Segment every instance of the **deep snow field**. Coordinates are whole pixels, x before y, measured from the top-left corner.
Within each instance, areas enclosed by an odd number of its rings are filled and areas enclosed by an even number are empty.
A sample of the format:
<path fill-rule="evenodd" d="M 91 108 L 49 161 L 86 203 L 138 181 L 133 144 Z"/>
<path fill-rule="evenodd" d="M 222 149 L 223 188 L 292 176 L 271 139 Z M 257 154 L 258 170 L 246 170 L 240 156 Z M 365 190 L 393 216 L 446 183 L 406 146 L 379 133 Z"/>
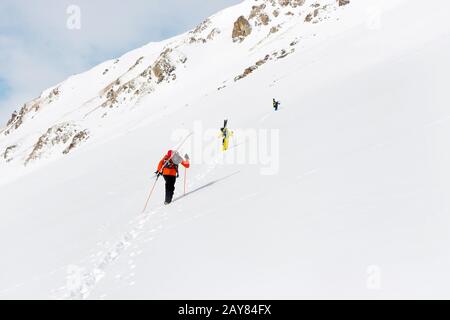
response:
<path fill-rule="evenodd" d="M 0 299 L 211 299 L 392 298 L 450 298 L 450 100 L 448 92 L 450 68 L 450 5 L 449 1 L 393 0 L 354 0 L 339 8 L 334 1 L 307 1 L 303 6 L 292 8 L 275 5 L 282 12 L 267 25 L 256 26 L 242 42 L 232 40 L 233 24 L 240 15 L 249 16 L 252 5 L 271 2 L 249 0 L 214 15 L 200 36 L 205 37 L 215 28 L 221 31 L 210 41 L 189 43 L 192 34 L 187 33 L 161 43 L 151 43 L 116 60 L 109 61 L 44 92 L 42 98 L 58 87 L 58 99 L 42 102 L 38 111 L 30 111 L 19 128 L 0 136 L 0 156 L 10 145 L 16 145 L 10 160 L 0 159 Z M 167 150 L 175 147 L 192 131 L 193 135 L 179 152 L 190 154 L 193 164 L 187 172 L 187 195 L 164 207 L 164 184 L 160 180 L 145 213 L 141 213 L 158 163 Z M 99 92 L 119 78 L 123 83 L 141 75 L 170 46 L 170 61 L 176 68 L 173 74 L 142 89 L 138 99 L 125 92 L 113 107 L 97 107 L 107 99 Z M 68 154 L 62 153 L 68 142 L 47 146 L 39 157 L 25 164 L 39 137 L 58 123 L 69 123 L 89 133 L 89 138 Z M 227 118 L 234 133 L 229 152 L 220 152 L 219 128 Z M 320 12 L 318 23 L 304 22 L 314 3 L 330 4 Z M 271 58 L 243 79 L 234 82 L 234 78 L 269 54 Z M 175 197 L 183 195 L 184 171 L 180 171 Z M 279 112 L 272 110 L 272 97 L 282 102 Z M 270 27 L 281 25 L 278 32 L 269 34 Z"/>

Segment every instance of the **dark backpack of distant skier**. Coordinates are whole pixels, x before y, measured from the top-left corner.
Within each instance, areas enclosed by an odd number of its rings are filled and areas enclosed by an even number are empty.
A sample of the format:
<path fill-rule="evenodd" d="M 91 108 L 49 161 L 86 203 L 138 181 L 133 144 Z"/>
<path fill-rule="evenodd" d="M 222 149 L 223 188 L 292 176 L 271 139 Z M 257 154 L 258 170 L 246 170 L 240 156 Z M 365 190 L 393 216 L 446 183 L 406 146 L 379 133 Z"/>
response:
<path fill-rule="evenodd" d="M 276 112 L 277 110 L 278 112 L 279 107 L 281 103 L 278 101 L 274 99 L 273 100 L 273 106 Z"/>

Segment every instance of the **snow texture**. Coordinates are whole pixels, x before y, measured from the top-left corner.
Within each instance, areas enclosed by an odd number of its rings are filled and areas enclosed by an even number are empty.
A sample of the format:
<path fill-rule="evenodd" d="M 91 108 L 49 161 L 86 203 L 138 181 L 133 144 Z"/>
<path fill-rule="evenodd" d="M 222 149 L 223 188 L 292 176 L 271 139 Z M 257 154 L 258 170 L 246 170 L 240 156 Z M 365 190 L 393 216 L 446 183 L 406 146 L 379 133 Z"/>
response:
<path fill-rule="evenodd" d="M 45 90 L 39 98 L 25 104 L 0 131 L 0 298 L 53 299 L 175 299 L 384 298 L 449 298 L 450 190 L 450 114 L 448 88 L 450 69 L 450 2 L 435 0 L 432 5 L 420 0 L 356 0 L 346 1 L 248 0 L 213 15 L 194 30 L 159 43 L 152 43 Z M 184 171 L 180 171 L 174 204 L 163 207 L 163 181 L 159 181 L 146 212 L 141 213 L 159 160 L 169 148 L 177 146 L 190 131 L 195 133 L 179 152 L 191 154 L 192 166 L 187 172 L 187 195 L 183 196 Z M 271 140 L 268 161 L 233 161 L 232 157 L 241 150 L 251 153 L 255 142 L 250 133 L 256 132 L 260 146 Z M 221 153 L 218 136 L 223 119 L 229 119 L 229 128 L 235 132 L 228 153 Z M 247 32 L 240 32 L 238 42 L 232 39 L 238 18 Z M 272 97 L 282 101 L 278 113 L 272 110 Z M 194 150 L 201 143 L 201 153 Z"/>

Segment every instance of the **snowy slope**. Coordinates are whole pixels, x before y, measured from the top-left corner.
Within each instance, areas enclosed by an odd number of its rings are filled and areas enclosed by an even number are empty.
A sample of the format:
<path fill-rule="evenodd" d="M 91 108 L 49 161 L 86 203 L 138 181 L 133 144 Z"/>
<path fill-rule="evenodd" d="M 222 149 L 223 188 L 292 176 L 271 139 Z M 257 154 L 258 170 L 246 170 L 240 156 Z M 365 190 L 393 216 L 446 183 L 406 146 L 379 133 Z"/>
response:
<path fill-rule="evenodd" d="M 0 298 L 183 298 L 366 298 L 449 297 L 448 243 L 450 172 L 446 165 L 450 157 L 449 99 L 447 93 L 450 45 L 449 3 L 437 0 L 431 12 L 424 1 L 354 1 L 339 7 L 337 1 L 280 1 L 247 1 L 214 15 L 195 30 L 160 43 L 153 43 L 89 70 L 45 91 L 40 98 L 25 105 L 21 115 L 0 131 L 0 240 L 3 255 L 0 267 Z M 163 208 L 163 185 L 160 181 L 147 211 L 141 214 L 157 163 L 167 149 L 178 144 L 192 130 L 195 135 L 181 150 L 190 153 L 194 165 L 188 171 L 188 195 Z M 232 148 L 225 156 L 219 150 L 218 129 L 226 117 L 235 131 Z M 251 35 L 232 41 L 233 25 L 242 14 L 252 25 Z M 251 19 L 252 6 L 261 4 L 270 21 L 265 25 L 261 12 Z M 271 109 L 272 97 L 282 100 L 281 110 L 275 114 Z M 183 178 L 177 182 L 177 195 L 182 194 Z M 242 79 L 238 77 L 253 65 L 251 72 Z"/>

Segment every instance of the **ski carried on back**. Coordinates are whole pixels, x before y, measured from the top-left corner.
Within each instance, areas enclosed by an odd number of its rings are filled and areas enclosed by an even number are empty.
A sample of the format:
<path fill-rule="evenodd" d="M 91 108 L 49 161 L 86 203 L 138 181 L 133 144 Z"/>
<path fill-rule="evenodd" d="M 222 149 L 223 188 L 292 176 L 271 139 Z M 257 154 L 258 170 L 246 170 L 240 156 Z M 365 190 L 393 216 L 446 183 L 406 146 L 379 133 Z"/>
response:
<path fill-rule="evenodd" d="M 234 133 L 230 130 L 227 128 L 228 122 L 228 120 L 224 120 L 224 126 L 220 129 L 221 133 L 220 136 L 222 139 L 222 151 L 227 151 L 229 147 L 229 140 L 233 135 Z"/>
<path fill-rule="evenodd" d="M 174 157 L 178 158 L 175 160 L 181 162 L 180 157 L 178 152 L 187 141 L 193 134 L 193 132 L 190 132 L 182 142 L 178 145 L 176 149 L 174 149 L 172 153 L 170 158 L 166 160 L 165 164 L 163 165 L 166 166 Z"/>
<path fill-rule="evenodd" d="M 166 162 L 165 165 L 167 165 L 173 157 L 179 156 L 179 154 L 178 152 L 187 141 L 193 134 L 193 132 L 190 132 L 180 143 L 177 147 L 177 148 L 173 150 L 174 152 L 171 156 Z M 159 175 L 155 173 L 152 177 L 151 179 L 159 177 L 157 176 Z"/>

